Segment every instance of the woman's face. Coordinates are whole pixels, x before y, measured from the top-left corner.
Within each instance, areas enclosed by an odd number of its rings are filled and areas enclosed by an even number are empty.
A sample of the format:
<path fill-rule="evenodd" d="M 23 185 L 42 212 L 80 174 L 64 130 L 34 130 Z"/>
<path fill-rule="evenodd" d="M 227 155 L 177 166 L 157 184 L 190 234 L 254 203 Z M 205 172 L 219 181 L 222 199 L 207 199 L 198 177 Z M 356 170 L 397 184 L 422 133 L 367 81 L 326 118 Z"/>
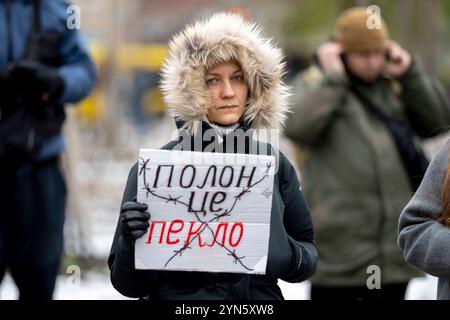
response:
<path fill-rule="evenodd" d="M 227 126 L 237 123 L 243 115 L 248 94 L 248 86 L 241 68 L 233 61 L 221 63 L 206 72 L 206 85 L 211 94 L 213 104 L 208 108 L 207 117 L 210 122 L 220 125 Z"/>

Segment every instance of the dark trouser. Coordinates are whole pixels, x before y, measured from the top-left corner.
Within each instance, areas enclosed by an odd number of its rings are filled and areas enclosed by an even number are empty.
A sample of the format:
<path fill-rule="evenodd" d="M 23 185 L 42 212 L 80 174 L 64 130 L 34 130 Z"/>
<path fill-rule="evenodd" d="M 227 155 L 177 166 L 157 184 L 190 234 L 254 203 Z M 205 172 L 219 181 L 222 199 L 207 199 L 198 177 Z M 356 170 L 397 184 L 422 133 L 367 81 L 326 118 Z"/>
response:
<path fill-rule="evenodd" d="M 16 169 L 9 167 L 0 161 L 0 283 L 6 268 L 8 268 L 20 292 L 20 299 L 51 299 L 53 292 L 63 246 L 63 229 L 65 210 L 66 186 L 56 158 L 45 162 L 26 165 Z"/>
<path fill-rule="evenodd" d="M 382 285 L 381 289 L 373 289 L 371 290 L 364 286 L 362 287 L 331 287 L 311 286 L 311 300 L 404 300 L 406 290 L 408 283 L 400 283 L 394 284 Z"/>

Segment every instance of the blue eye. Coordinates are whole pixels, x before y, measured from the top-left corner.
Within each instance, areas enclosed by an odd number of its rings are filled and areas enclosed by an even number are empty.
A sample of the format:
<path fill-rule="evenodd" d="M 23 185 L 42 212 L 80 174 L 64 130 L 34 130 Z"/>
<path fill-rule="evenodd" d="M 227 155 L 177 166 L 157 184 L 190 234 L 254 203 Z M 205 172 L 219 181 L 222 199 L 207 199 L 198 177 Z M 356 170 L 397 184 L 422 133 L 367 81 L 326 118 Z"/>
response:
<path fill-rule="evenodd" d="M 232 77 L 232 80 L 237 81 L 243 81 L 243 75 L 236 75 Z"/>
<path fill-rule="evenodd" d="M 214 85 L 218 83 L 219 81 L 219 80 L 215 78 L 211 78 L 211 79 L 206 80 L 206 84 L 209 86 L 210 85 Z"/>

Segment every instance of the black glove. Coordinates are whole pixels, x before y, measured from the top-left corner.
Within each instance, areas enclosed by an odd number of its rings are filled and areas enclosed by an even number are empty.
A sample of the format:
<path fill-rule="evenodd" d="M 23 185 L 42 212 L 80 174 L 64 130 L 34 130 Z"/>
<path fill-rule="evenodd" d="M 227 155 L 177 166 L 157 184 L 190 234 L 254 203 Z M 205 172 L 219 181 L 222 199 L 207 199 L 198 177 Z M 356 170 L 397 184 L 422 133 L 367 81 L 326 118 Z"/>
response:
<path fill-rule="evenodd" d="M 150 215 L 147 211 L 148 207 L 146 204 L 145 204 L 132 201 L 124 203 L 121 209 L 120 219 L 121 221 L 121 231 L 123 239 L 133 248 L 135 241 L 146 233 L 149 227 L 149 223 Z"/>
<path fill-rule="evenodd" d="M 60 97 L 64 88 L 64 83 L 57 71 L 57 69 L 47 66 L 39 62 L 30 60 L 26 60 L 24 61 L 20 61 L 12 65 L 7 72 L 8 76 L 17 88 L 22 94 L 23 101 L 28 104 L 33 105 L 45 104 L 51 102 L 56 102 Z"/>

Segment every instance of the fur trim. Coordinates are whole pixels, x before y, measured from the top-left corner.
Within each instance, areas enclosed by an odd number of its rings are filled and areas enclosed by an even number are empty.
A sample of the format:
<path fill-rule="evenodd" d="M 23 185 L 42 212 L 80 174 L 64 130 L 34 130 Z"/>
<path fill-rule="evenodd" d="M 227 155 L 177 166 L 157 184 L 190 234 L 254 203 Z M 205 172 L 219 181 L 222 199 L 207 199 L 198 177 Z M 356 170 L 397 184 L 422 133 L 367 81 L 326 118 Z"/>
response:
<path fill-rule="evenodd" d="M 169 44 L 169 54 L 162 67 L 161 79 L 161 89 L 163 93 L 165 102 L 175 119 L 183 122 L 186 129 L 193 133 L 196 129 L 196 121 L 207 121 L 206 115 L 208 107 L 212 104 L 204 79 L 206 71 L 218 63 L 233 60 L 237 61 L 240 65 L 248 82 L 250 94 L 244 115 L 244 120 L 249 121 L 252 128 L 274 128 L 282 130 L 288 108 L 288 98 L 291 94 L 289 88 L 283 83 L 282 78 L 285 72 L 284 54 L 281 49 L 269 39 L 263 37 L 261 27 L 253 22 L 246 22 L 240 15 L 229 13 L 220 13 L 214 15 L 206 21 L 198 21 L 188 26 L 174 37 Z"/>

